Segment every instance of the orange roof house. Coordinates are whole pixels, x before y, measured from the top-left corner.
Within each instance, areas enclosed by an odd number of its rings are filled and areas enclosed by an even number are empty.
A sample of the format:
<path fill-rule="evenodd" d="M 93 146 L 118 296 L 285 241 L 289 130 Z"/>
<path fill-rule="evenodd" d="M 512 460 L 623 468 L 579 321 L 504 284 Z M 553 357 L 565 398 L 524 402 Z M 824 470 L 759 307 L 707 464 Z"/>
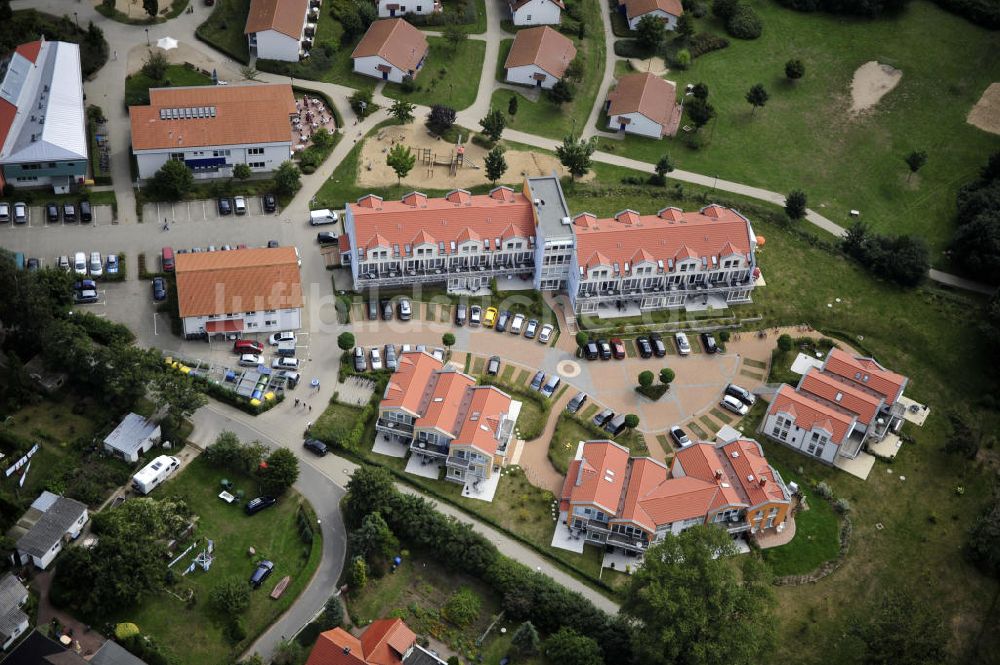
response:
<path fill-rule="evenodd" d="M 357 637 L 338 627 L 320 634 L 305 665 L 444 665 L 444 661 L 418 645 L 415 634 L 400 618 L 375 620 Z"/>
<path fill-rule="evenodd" d="M 507 80 L 512 82 L 549 88 L 564 76 L 567 69 L 576 56 L 577 52 L 572 40 L 546 25 L 518 31 L 504 64 Z"/>
<path fill-rule="evenodd" d="M 371 24 L 363 37 L 351 54 L 355 72 L 395 82 L 401 82 L 404 76 L 415 77 L 422 66 L 429 50 L 427 39 L 423 33 L 405 20 L 397 18 L 377 20 Z"/>
<path fill-rule="evenodd" d="M 658 139 L 664 136 L 671 136 L 676 133 L 680 119 L 680 108 L 676 102 L 676 88 L 674 84 L 647 72 L 628 74 L 619 78 L 617 86 L 607 94 L 606 111 L 609 118 L 608 128 L 635 133 Z"/>
<path fill-rule="evenodd" d="M 302 33 L 303 19 L 308 9 L 308 0 L 251 0 L 250 7 L 244 33 L 249 34 L 273 30 L 298 40 Z"/>
<path fill-rule="evenodd" d="M 642 17 L 648 15 L 662 19 L 666 24 L 668 30 L 676 29 L 677 20 L 683 13 L 682 3 L 678 0 L 619 0 L 619 7 L 628 21 L 631 30 L 635 30 Z"/>

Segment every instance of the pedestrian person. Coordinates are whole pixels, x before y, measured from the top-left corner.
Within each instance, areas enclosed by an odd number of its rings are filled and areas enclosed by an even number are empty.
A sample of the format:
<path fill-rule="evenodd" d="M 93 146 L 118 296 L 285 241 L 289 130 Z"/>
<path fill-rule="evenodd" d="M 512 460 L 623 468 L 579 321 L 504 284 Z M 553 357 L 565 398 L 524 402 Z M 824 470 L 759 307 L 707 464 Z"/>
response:
<path fill-rule="evenodd" d="M 298 407 L 301 399 L 297 398 L 295 400 L 295 406 Z"/>
<path fill-rule="evenodd" d="M 118 55 L 117 50 L 114 50 L 114 52 L 113 59 L 116 60 L 118 59 Z"/>
<path fill-rule="evenodd" d="M 309 412 L 313 411 L 312 410 L 312 407 L 310 403 L 309 408 Z"/>

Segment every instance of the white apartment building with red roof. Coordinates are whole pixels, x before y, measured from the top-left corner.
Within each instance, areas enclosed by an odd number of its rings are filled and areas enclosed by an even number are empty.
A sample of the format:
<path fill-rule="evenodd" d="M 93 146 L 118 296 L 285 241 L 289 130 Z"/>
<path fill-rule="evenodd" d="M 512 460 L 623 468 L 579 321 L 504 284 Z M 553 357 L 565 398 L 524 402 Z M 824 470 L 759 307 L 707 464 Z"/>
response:
<path fill-rule="evenodd" d="M 782 529 L 791 503 L 791 496 L 781 476 L 768 462 L 759 443 L 750 438 L 715 444 L 700 442 L 686 446 L 677 453 L 669 469 L 660 461 L 647 457 L 631 457 L 628 449 L 608 440 L 580 442 L 575 459 L 571 462 L 560 497 L 560 517 L 553 543 L 591 544 L 631 556 L 640 556 L 652 544 L 697 525 L 716 524 L 735 537 Z"/>
<path fill-rule="evenodd" d="M 862 452 L 867 444 L 880 441 L 891 432 L 898 430 L 903 421 L 904 407 L 898 402 L 909 379 L 887 369 L 871 358 L 857 356 L 833 347 L 820 367 L 807 370 L 795 388 L 783 384 L 771 402 L 761 426 L 762 433 L 774 440 L 827 464 L 835 465 L 839 458 L 854 459 Z"/>

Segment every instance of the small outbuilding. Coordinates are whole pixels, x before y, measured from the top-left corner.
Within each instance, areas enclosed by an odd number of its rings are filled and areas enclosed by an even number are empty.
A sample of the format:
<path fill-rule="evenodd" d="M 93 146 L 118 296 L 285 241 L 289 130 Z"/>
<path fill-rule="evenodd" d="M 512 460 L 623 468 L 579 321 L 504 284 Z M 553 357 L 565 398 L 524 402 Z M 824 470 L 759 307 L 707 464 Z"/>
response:
<path fill-rule="evenodd" d="M 518 31 L 505 62 L 506 80 L 512 83 L 550 89 L 562 78 L 577 52 L 572 40 L 546 25 Z"/>
<path fill-rule="evenodd" d="M 676 102 L 676 89 L 675 84 L 647 72 L 630 74 L 620 77 L 617 86 L 608 95 L 606 106 L 609 129 L 659 139 L 664 136 L 673 136 L 676 132 L 681 118 L 681 108 Z"/>
<path fill-rule="evenodd" d="M 64 542 L 76 539 L 80 534 L 89 517 L 87 506 L 76 500 L 43 491 L 10 532 L 16 539 L 15 565 L 33 564 L 44 571 L 61 550 Z"/>
<path fill-rule="evenodd" d="M 153 446 L 159 443 L 161 438 L 161 427 L 147 418 L 134 413 L 129 413 L 121 422 L 104 440 L 104 447 L 106 451 L 131 463 L 137 462 L 140 456 L 151 450 Z"/>
<path fill-rule="evenodd" d="M 0 648 L 7 650 L 19 636 L 29 628 L 29 617 L 21 609 L 28 600 L 28 591 L 18 578 L 9 572 L 0 579 Z"/>
<path fill-rule="evenodd" d="M 407 76 L 415 78 L 422 67 L 429 51 L 429 46 L 424 33 L 403 19 L 395 18 L 373 22 L 351 55 L 355 72 L 383 80 L 399 83 Z"/>

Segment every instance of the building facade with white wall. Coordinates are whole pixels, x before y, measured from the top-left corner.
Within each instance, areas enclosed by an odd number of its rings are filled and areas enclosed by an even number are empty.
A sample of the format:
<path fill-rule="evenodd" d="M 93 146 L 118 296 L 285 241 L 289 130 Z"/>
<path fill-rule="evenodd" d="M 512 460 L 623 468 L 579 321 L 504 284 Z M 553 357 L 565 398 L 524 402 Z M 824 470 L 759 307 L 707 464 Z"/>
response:
<path fill-rule="evenodd" d="M 512 21 L 515 26 L 542 25 L 559 25 L 561 18 L 561 11 L 566 7 L 561 0 L 508 0 L 508 4 Z"/>
<path fill-rule="evenodd" d="M 269 59 L 293 62 L 299 62 L 309 17 L 309 0 L 251 0 L 245 31 L 250 54 L 260 59 Z M 318 10 L 314 19 L 318 22 Z"/>
<path fill-rule="evenodd" d="M 443 9 L 442 3 L 437 0 L 377 0 L 379 18 L 392 18 L 404 16 L 408 14 L 421 15 L 428 15 L 434 13 L 441 12 Z"/>
<path fill-rule="evenodd" d="M 353 69 L 356 73 L 391 82 L 401 83 L 405 77 L 416 78 L 430 50 L 425 34 L 401 18 L 377 20 L 371 25 L 352 53 Z"/>

